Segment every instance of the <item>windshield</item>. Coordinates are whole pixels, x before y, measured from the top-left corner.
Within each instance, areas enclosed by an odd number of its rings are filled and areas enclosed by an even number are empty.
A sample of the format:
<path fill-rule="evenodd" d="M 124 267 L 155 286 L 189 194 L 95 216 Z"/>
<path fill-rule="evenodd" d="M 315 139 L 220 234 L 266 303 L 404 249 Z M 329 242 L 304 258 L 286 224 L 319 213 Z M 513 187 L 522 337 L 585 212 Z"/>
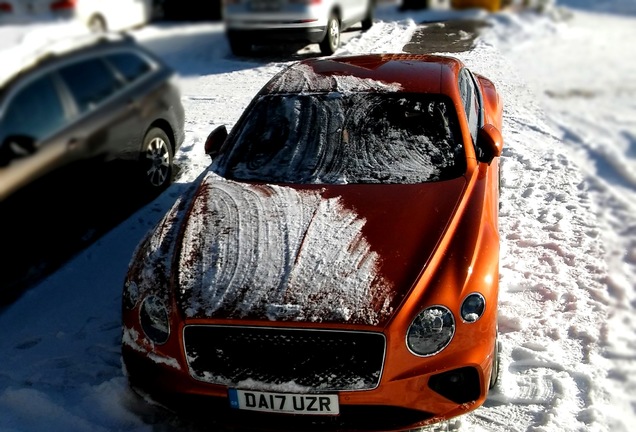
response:
<path fill-rule="evenodd" d="M 310 94 L 262 95 L 239 124 L 215 162 L 213 169 L 221 175 L 235 180 L 283 183 L 320 184 L 373 183 L 419 183 L 451 179 L 462 175 L 466 168 L 465 156 L 455 111 L 450 99 L 436 95 L 394 93 Z"/>

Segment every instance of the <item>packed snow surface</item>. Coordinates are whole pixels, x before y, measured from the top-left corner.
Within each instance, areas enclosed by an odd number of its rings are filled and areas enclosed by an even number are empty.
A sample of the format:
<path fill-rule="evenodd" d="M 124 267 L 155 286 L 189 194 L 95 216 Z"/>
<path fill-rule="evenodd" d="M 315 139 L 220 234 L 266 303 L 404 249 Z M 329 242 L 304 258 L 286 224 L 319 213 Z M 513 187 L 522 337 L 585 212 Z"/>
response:
<path fill-rule="evenodd" d="M 636 9 L 630 0 L 565 0 L 543 13 L 507 11 L 491 15 L 476 12 L 424 11 L 412 14 L 400 13 L 394 5 L 379 6 L 372 29 L 351 36 L 336 55 L 372 52 L 401 52 L 420 22 L 445 17 L 481 17 L 490 23 L 472 51 L 454 54 L 474 70 L 494 81 L 505 102 L 503 131 L 501 232 L 500 330 L 503 347 L 501 380 L 481 408 L 452 422 L 451 428 L 464 431 L 630 431 L 636 423 L 636 186 L 636 142 L 635 65 Z M 185 420 L 173 418 L 130 393 L 121 366 L 121 291 L 128 263 L 139 242 L 209 164 L 202 147 L 207 134 L 220 123 L 232 127 L 255 93 L 291 60 L 270 58 L 238 59 L 231 55 L 220 23 L 150 25 L 133 33 L 138 40 L 158 53 L 179 71 L 186 111 L 186 141 L 175 159 L 181 169 L 178 181 L 158 199 L 127 220 L 0 313 L 0 431 L 114 431 L 187 430 Z M 300 56 L 318 55 L 317 47 L 311 46 L 298 52 Z"/>

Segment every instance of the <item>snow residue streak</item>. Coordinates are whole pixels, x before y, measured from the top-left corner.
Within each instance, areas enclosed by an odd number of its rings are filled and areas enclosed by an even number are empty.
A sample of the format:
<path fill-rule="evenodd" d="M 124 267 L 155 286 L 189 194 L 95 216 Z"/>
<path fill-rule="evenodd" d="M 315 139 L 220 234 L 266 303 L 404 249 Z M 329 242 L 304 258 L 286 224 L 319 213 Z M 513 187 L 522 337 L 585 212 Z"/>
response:
<path fill-rule="evenodd" d="M 286 92 L 290 91 L 299 92 L 329 92 L 336 91 L 344 94 L 348 94 L 354 92 L 395 92 L 400 91 L 402 87 L 399 83 L 388 83 L 381 81 L 372 79 L 346 75 L 339 75 L 327 76 L 317 74 L 311 66 L 299 64 L 295 66 L 287 73 L 285 78 L 282 77 L 271 86 L 270 90 L 274 92 Z"/>
<path fill-rule="evenodd" d="M 260 186 L 225 181 L 211 173 L 203 185 L 202 192 L 195 199 L 193 210 L 185 230 L 179 268 L 179 286 L 186 315 L 211 317 L 217 314 L 239 318 L 245 317 L 300 321 L 343 321 L 370 324 L 376 324 L 389 313 L 390 298 L 387 284 L 377 273 L 379 259 L 361 233 L 365 222 L 349 209 L 344 208 L 338 198 L 323 199 L 318 191 L 299 191 L 293 188 L 270 185 Z"/>

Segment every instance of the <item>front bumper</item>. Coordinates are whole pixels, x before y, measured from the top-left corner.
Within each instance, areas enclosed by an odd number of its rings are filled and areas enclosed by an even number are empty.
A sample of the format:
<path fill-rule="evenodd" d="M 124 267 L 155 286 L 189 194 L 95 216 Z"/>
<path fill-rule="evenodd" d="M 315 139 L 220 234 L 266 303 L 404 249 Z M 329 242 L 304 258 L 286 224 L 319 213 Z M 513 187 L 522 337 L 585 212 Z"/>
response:
<path fill-rule="evenodd" d="M 329 392 L 338 394 L 340 409 L 339 416 L 316 416 L 264 413 L 239 410 L 230 407 L 227 386 L 207 383 L 193 378 L 184 359 L 162 357 L 156 353 L 143 353 L 139 346 L 123 345 L 122 352 L 125 369 L 132 387 L 162 405 L 195 419 L 199 417 L 207 423 L 211 421 L 226 425 L 239 425 L 261 430 L 330 430 L 353 429 L 376 430 L 408 430 L 455 417 L 469 412 L 483 404 L 487 394 L 491 367 L 493 346 L 481 342 L 481 347 L 460 353 L 454 349 L 451 356 L 441 355 L 426 359 L 412 358 L 410 364 L 404 365 L 404 360 L 389 351 L 382 379 L 378 387 L 370 390 Z M 458 357 L 462 359 L 461 364 L 448 360 Z"/>

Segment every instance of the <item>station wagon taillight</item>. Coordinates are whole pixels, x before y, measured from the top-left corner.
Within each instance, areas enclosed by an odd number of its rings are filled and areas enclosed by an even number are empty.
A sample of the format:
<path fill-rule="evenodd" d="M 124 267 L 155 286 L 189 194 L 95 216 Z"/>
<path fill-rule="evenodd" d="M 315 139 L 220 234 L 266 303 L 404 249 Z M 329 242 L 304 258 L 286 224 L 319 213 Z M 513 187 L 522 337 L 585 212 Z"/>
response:
<path fill-rule="evenodd" d="M 59 0 L 61 1 L 56 1 L 52 3 L 51 3 L 50 7 L 52 11 L 60 10 L 64 10 L 71 9 L 75 8 L 77 1 L 78 0 Z"/>
<path fill-rule="evenodd" d="M 11 4 L 6 2 L 0 2 L 0 12 L 7 13 L 13 12 L 13 8 Z"/>

